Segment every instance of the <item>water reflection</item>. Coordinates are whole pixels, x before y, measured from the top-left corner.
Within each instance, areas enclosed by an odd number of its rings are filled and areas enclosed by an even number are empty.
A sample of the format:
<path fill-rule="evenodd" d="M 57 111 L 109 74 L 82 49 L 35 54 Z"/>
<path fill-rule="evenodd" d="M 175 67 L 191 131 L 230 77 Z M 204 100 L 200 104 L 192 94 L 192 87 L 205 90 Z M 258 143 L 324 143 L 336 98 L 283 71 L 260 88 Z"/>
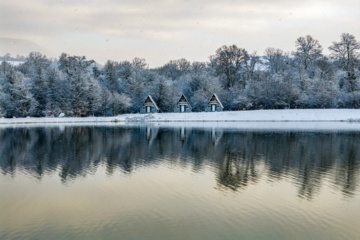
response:
<path fill-rule="evenodd" d="M 150 126 L 120 127 L 93 127 L 4 128 L 0 130 L 0 168 L 2 174 L 16 177 L 16 171 L 25 172 L 41 182 L 43 175 L 57 173 L 64 184 L 68 183 L 95 173 L 98 167 L 104 165 L 106 169 L 106 173 L 111 176 L 119 170 L 125 174 L 136 174 L 137 169 L 146 167 L 163 165 L 191 166 L 193 173 L 203 172 L 205 168 L 210 168 L 214 171 L 217 183 L 216 189 L 223 191 L 238 191 L 246 188 L 250 185 L 256 185 L 260 179 L 265 179 L 270 182 L 279 181 L 285 179 L 296 187 L 299 197 L 310 200 L 317 196 L 323 185 L 325 180 L 333 184 L 333 188 L 340 192 L 347 197 L 352 197 L 359 186 L 360 146 L 359 133 L 334 133 L 250 132 L 234 131 L 214 128 L 204 129 L 194 129 L 182 127 L 176 128 L 161 128 Z"/>

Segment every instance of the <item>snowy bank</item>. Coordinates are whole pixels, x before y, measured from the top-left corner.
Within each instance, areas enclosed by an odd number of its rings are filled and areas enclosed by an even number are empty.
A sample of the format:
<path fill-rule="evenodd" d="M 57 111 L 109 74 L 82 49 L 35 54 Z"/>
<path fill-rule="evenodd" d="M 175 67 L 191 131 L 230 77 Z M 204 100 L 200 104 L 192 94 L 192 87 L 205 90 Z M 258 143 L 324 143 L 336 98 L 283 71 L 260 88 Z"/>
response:
<path fill-rule="evenodd" d="M 360 121 L 360 109 L 292 109 L 290 110 L 264 110 L 242 111 L 207 112 L 179 113 L 165 113 L 143 114 L 144 115 L 136 114 L 119 115 L 120 120 L 131 121 L 158 122 L 285 122 L 289 121 L 296 122 L 303 122 L 342 121 Z"/>
<path fill-rule="evenodd" d="M 0 120 L 0 124 L 37 124 L 60 123 L 95 123 L 118 122 L 360 122 L 360 110 L 354 109 L 292 109 L 290 110 L 265 110 L 243 111 L 206 112 L 178 113 L 164 113 L 142 114 L 125 114 L 113 117 L 95 117 L 73 118 L 66 117 L 62 118 L 14 118 L 10 119 L 2 118 Z"/>
<path fill-rule="evenodd" d="M 221 130 L 231 131 L 232 130 L 238 131 L 257 132 L 262 132 L 266 131 L 275 132 L 340 132 L 360 132 L 360 122 L 150 122 L 146 122 L 140 125 L 144 127 L 150 127 L 150 129 L 163 128 L 168 128 L 205 129 L 216 131 Z M 137 127 L 140 123 L 124 123 L 125 126 L 133 126 Z"/>
<path fill-rule="evenodd" d="M 198 122 L 172 122 L 166 121 L 168 122 L 77 122 L 49 123 L 5 124 L 0 124 L 0 129 L 5 128 L 20 128 L 45 127 L 58 128 L 62 130 L 66 127 L 130 127 L 150 129 L 152 131 L 159 128 L 178 129 L 200 129 L 222 131 L 232 131 L 263 132 L 267 131 L 272 132 L 360 132 L 360 122 L 335 121 L 319 122 L 293 122 L 262 122 L 258 121 L 238 122 L 233 121 L 231 122 Z"/>
<path fill-rule="evenodd" d="M 118 117 L 82 117 L 84 118 L 76 117 L 60 117 L 56 118 L 52 117 L 36 118 L 29 118 L 31 117 L 23 118 L 8 118 L 10 119 L 2 118 L 0 120 L 0 124 L 41 124 L 62 123 L 100 123 L 113 122 L 117 122 L 121 121 L 125 122 L 122 117 L 116 116 Z"/>

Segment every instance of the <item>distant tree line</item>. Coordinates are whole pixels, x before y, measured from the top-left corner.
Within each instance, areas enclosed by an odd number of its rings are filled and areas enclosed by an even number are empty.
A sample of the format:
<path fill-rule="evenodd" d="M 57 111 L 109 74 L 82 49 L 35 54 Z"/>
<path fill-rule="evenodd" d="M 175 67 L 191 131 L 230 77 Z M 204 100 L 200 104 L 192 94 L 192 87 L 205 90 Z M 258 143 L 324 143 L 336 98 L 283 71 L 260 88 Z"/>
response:
<path fill-rule="evenodd" d="M 150 69 L 144 59 L 136 58 L 130 62 L 126 61 L 118 62 L 108 60 L 104 66 L 100 66 L 93 61 L 81 56 L 71 56 L 64 53 L 57 59 L 50 59 L 40 53 L 32 52 L 25 59 L 23 64 L 15 65 L 3 60 L 0 66 L 0 116 L 9 117 L 33 117 L 56 116 L 63 112 L 68 116 L 111 116 L 123 113 L 137 113 L 146 97 L 150 93 L 163 112 L 172 111 L 174 105 L 183 92 L 195 111 L 203 111 L 212 93 L 217 93 L 226 110 L 321 108 L 360 108 L 360 44 L 352 34 L 343 33 L 339 42 L 335 41 L 329 48 L 331 55 L 325 56 L 320 42 L 311 36 L 299 37 L 295 43 L 295 51 L 287 53 L 280 49 L 267 48 L 262 56 L 257 55 L 235 45 L 221 47 L 210 57 L 208 62 L 190 62 L 185 59 L 173 60 L 158 68 Z"/>
<path fill-rule="evenodd" d="M 10 53 L 6 53 L 4 56 L 0 56 L 0 61 L 25 61 L 26 59 L 26 57 L 22 55 L 17 54 L 16 57 L 12 57 Z"/>

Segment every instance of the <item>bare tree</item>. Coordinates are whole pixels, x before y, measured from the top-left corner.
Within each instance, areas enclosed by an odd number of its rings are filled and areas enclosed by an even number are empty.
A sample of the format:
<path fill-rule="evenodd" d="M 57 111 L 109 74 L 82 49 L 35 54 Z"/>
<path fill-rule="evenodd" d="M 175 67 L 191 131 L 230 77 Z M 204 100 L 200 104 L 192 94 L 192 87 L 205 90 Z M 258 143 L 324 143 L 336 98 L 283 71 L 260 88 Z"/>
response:
<path fill-rule="evenodd" d="M 287 57 L 284 51 L 280 49 L 270 48 L 272 47 L 265 49 L 265 59 L 267 60 L 266 65 L 268 66 L 268 70 L 269 70 L 271 74 L 278 73 L 284 71 L 287 67 L 288 64 Z"/>
<path fill-rule="evenodd" d="M 316 60 L 318 60 L 321 56 L 322 58 L 322 48 L 318 40 L 315 40 L 312 36 L 308 35 L 305 37 L 300 37 L 295 41 L 296 47 L 295 56 L 297 56 L 305 70 L 306 70 L 310 67 L 308 66 L 315 64 Z"/>
<path fill-rule="evenodd" d="M 216 50 L 216 54 L 210 57 L 211 65 L 215 70 L 216 76 L 220 76 L 225 78 L 226 86 L 228 89 L 234 86 L 236 81 L 240 81 L 245 88 L 245 79 L 241 79 L 241 72 L 242 68 L 246 68 L 247 63 L 250 59 L 250 55 L 248 53 L 245 49 L 239 48 L 235 45 L 227 46 L 225 45 L 220 48 Z"/>
<path fill-rule="evenodd" d="M 349 81 L 351 90 L 352 91 L 356 90 L 356 76 L 355 72 L 356 66 L 359 61 L 359 53 L 357 52 L 360 48 L 360 42 L 357 41 L 353 35 L 346 33 L 342 33 L 340 42 L 333 42 L 333 45 L 328 48 L 331 52 L 331 57 L 336 60 L 337 60 L 339 65 L 343 70 L 347 72 L 347 80 Z"/>
<path fill-rule="evenodd" d="M 144 69 L 148 68 L 148 64 L 147 64 L 145 59 L 141 58 L 137 58 L 137 57 L 133 59 L 132 62 L 132 66 L 135 68 L 140 69 Z"/>

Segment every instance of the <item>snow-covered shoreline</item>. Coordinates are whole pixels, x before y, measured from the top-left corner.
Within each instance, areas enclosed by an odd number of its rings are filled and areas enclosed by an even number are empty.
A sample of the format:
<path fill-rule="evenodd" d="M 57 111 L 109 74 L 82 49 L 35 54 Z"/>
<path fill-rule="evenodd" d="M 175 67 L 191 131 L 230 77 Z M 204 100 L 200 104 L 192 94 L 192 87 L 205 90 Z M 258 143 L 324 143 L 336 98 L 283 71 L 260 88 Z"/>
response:
<path fill-rule="evenodd" d="M 290 110 L 264 110 L 242 111 L 207 112 L 177 113 L 165 113 L 143 114 L 125 114 L 112 117 L 91 117 L 77 118 L 73 117 L 55 118 L 14 118 L 10 119 L 2 118 L 0 120 L 0 124 L 30 124 L 61 123 L 95 123 L 118 122 L 360 122 L 360 109 L 292 109 Z"/>

